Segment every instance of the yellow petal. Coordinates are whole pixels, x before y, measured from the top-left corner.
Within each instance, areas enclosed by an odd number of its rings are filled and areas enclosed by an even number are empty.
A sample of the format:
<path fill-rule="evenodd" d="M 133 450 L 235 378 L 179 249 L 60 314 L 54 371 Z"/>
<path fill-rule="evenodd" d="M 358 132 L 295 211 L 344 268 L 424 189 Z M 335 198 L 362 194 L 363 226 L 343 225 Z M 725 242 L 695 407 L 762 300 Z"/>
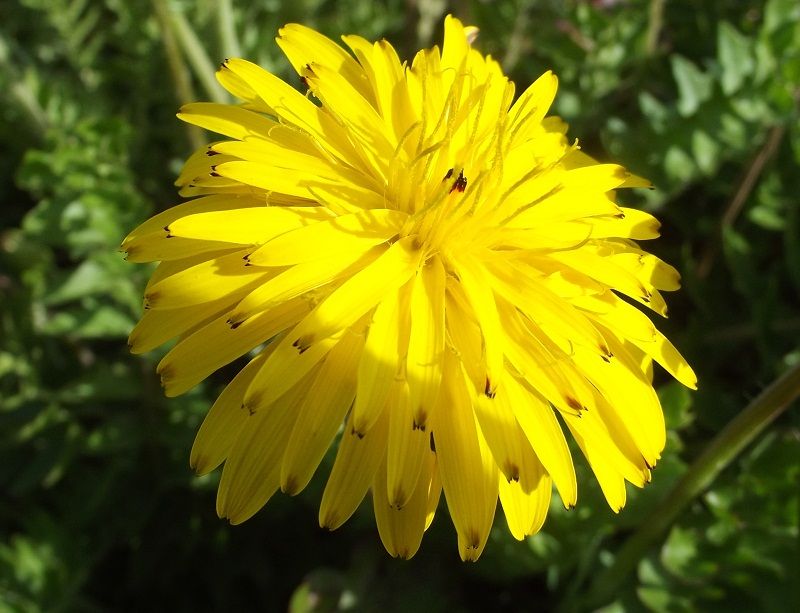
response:
<path fill-rule="evenodd" d="M 252 379 L 274 347 L 269 346 L 246 365 L 225 388 L 214 403 L 203 421 L 192 446 L 190 457 L 190 465 L 198 475 L 204 475 L 214 470 L 226 459 L 242 427 L 249 420 L 249 413 L 242 408 L 243 395 Z"/>
<path fill-rule="evenodd" d="M 279 35 L 276 40 L 298 74 L 302 75 L 307 65 L 313 63 L 323 65 L 339 73 L 365 98 L 370 99 L 371 90 L 362 67 L 336 43 L 323 35 L 308 27 L 293 23 L 285 26 L 279 30 Z"/>
<path fill-rule="evenodd" d="M 385 463 L 377 470 L 373 483 L 373 504 L 376 521 L 380 537 L 387 551 L 394 557 L 409 559 L 418 551 L 426 525 L 429 501 L 433 484 L 432 471 L 435 466 L 433 454 L 428 450 L 414 491 L 406 505 L 401 509 L 394 508 L 387 502 L 386 467 Z"/>
<path fill-rule="evenodd" d="M 249 415 L 233 445 L 224 466 L 217 497 L 217 512 L 220 517 L 227 517 L 233 525 L 244 522 L 258 511 L 276 491 L 280 483 L 280 462 L 293 426 L 297 418 L 297 409 L 304 396 L 304 385 L 308 381 L 301 381 L 297 388 L 272 405 Z"/>
<path fill-rule="evenodd" d="M 427 531 L 434 519 L 441 495 L 442 487 L 440 473 L 438 467 L 438 461 L 434 452 L 433 465 L 431 469 L 431 479 L 428 491 L 428 496 L 426 510 L 425 530 Z"/>
<path fill-rule="evenodd" d="M 209 158 L 211 162 L 216 166 L 223 162 L 232 161 L 236 158 L 268 166 L 274 170 L 289 169 L 327 177 L 336 177 L 336 171 L 327 160 L 321 159 L 319 150 L 315 148 L 314 142 L 304 135 L 282 126 L 272 130 L 272 141 L 249 137 L 246 141 L 228 141 L 214 145 L 210 148 L 221 156 Z"/>
<path fill-rule="evenodd" d="M 465 29 L 461 21 L 451 15 L 446 15 L 444 25 L 444 39 L 441 64 L 444 70 L 456 70 L 460 69 L 469 51 L 469 44 L 465 33 Z"/>
<path fill-rule="evenodd" d="M 398 372 L 399 354 L 399 330 L 400 322 L 399 297 L 397 291 L 391 291 L 375 308 L 369 326 L 365 345 L 358 368 L 358 377 L 357 392 L 352 414 L 352 426 L 356 433 L 363 435 L 367 433 L 382 413 L 393 388 L 393 383 Z"/>
<path fill-rule="evenodd" d="M 178 118 L 186 122 L 223 135 L 239 140 L 254 136 L 262 138 L 269 138 L 270 130 L 279 124 L 261 115 L 242 108 L 230 105 L 206 102 L 194 102 L 182 106 L 178 114 Z"/>
<path fill-rule="evenodd" d="M 405 237 L 391 245 L 384 253 L 363 269 L 348 279 L 315 308 L 300 324 L 294 332 L 294 340 L 301 351 L 320 339 L 324 339 L 350 325 L 374 307 L 390 292 L 404 284 L 415 272 L 419 264 L 421 253 L 414 248 L 416 237 Z"/>
<path fill-rule="evenodd" d="M 140 225 L 124 239 L 121 249 L 125 250 L 143 237 L 156 234 L 163 238 L 167 237 L 163 228 L 178 219 L 185 216 L 214 211 L 225 211 L 238 208 L 257 207 L 264 207 L 268 203 L 265 195 L 258 196 L 250 195 L 214 195 L 197 198 L 170 208 L 152 217 Z M 213 236 L 210 240 L 220 242 L 220 238 Z M 234 243 L 239 241 L 234 239 Z"/>
<path fill-rule="evenodd" d="M 358 507 L 367 492 L 376 472 L 385 459 L 388 428 L 388 411 L 382 411 L 373 425 L 365 435 L 354 430 L 352 412 L 344 429 L 334 464 L 323 494 L 319 514 L 319 522 L 321 527 L 334 530 L 348 520 Z"/>
<path fill-rule="evenodd" d="M 561 353 L 554 355 L 531 330 L 522 323 L 522 318 L 509 309 L 504 309 L 504 332 L 506 336 L 506 356 L 516 372 L 527 384 L 562 412 L 579 414 L 584 405 L 564 371 L 563 360 L 557 358 Z"/>
<path fill-rule="evenodd" d="M 389 431 L 387 445 L 387 469 L 386 486 L 389 505 L 400 510 L 407 504 L 413 493 L 418 480 L 423 461 L 429 451 L 430 434 L 426 427 L 415 422 L 410 400 L 409 387 L 405 380 L 396 380 L 392 387 L 387 407 L 389 414 Z"/>
<path fill-rule="evenodd" d="M 590 218 L 585 220 L 592 227 L 592 238 L 620 237 L 637 240 L 653 239 L 659 237 L 660 222 L 656 218 L 645 212 L 630 208 L 621 207 L 619 215 Z"/>
<path fill-rule="evenodd" d="M 394 48 L 384 39 L 373 44 L 358 36 L 346 35 L 341 38 L 353 51 L 367 74 L 377 104 L 376 108 L 388 126 L 393 128 L 395 142 L 401 142 L 403 136 L 417 118 L 413 115 L 405 82 L 404 69 Z"/>
<path fill-rule="evenodd" d="M 504 400 L 502 391 L 498 389 L 498 393 L 494 398 L 490 398 L 480 393 L 475 394 L 473 400 L 473 406 L 480 429 L 492 453 L 493 457 L 505 480 L 510 481 L 519 481 L 523 476 L 524 470 L 536 465 L 528 462 L 533 453 L 530 444 L 518 424 L 510 403 Z"/>
<path fill-rule="evenodd" d="M 369 155 L 370 167 L 373 171 L 384 170 L 394 151 L 395 145 L 393 133 L 386 129 L 386 125 L 369 100 L 362 95 L 343 75 L 322 64 L 312 64 L 305 70 L 304 75 L 309 85 L 328 111 L 337 116 L 346 128 L 353 136 L 353 141 Z"/>
<path fill-rule="evenodd" d="M 577 503 L 577 482 L 572 458 L 563 433 L 553 410 L 544 398 L 531 391 L 514 378 L 509 376 L 504 383 L 504 388 L 497 398 L 501 403 L 507 403 L 513 412 L 519 425 L 546 471 L 553 479 L 565 508 L 572 508 Z"/>
<path fill-rule="evenodd" d="M 304 198 L 312 198 L 308 187 L 331 180 L 304 170 L 292 169 L 275 169 L 269 164 L 257 162 L 235 160 L 214 166 L 214 172 L 225 178 L 244 184 L 244 185 Z"/>
<path fill-rule="evenodd" d="M 660 314 L 665 315 L 666 311 L 663 302 L 657 292 L 649 289 L 629 270 L 612 261 L 610 257 L 604 257 L 590 251 L 585 247 L 579 250 L 556 252 L 549 253 L 548 257 L 561 263 L 609 287 L 619 291 L 654 310 Z"/>
<path fill-rule="evenodd" d="M 446 278 L 444 267 L 439 257 L 433 257 L 419 271 L 413 283 L 410 302 L 410 318 L 411 322 L 406 363 L 406 377 L 408 381 L 410 395 L 409 399 L 415 425 L 423 429 L 437 401 L 442 375 L 442 363 L 444 347 L 445 314 L 444 299 Z"/>
<path fill-rule="evenodd" d="M 510 532 L 518 540 L 522 540 L 527 536 L 534 534 L 540 530 L 546 517 L 551 498 L 552 482 L 533 452 L 527 457 L 527 465 L 522 478 L 510 481 L 501 477 L 499 481 L 499 496 Z"/>
<path fill-rule="evenodd" d="M 446 352 L 445 361 L 443 394 L 433 418 L 435 445 L 442 483 L 449 511 L 458 534 L 460 557 L 466 561 L 475 561 L 480 555 L 486 543 L 496 507 L 498 492 L 498 471 L 490 452 L 477 427 L 465 379 L 460 365 L 451 353 Z"/>
<path fill-rule="evenodd" d="M 666 442 L 666 433 L 663 415 L 657 395 L 635 361 L 613 335 L 609 335 L 607 339 L 613 356 L 605 359 L 592 355 L 576 345 L 573 357 L 574 362 L 620 416 L 627 429 L 649 465 L 654 467 Z"/>
<path fill-rule="evenodd" d="M 196 327 L 209 323 L 213 320 L 218 318 L 229 310 L 231 299 L 235 300 L 235 295 L 225 296 L 215 301 L 199 305 L 194 305 L 184 308 L 160 310 L 147 309 L 128 337 L 128 343 L 131 353 L 138 354 L 148 352 L 169 340 L 178 336 Z"/>
<path fill-rule="evenodd" d="M 692 368 L 669 340 L 661 333 L 657 331 L 657 337 L 653 346 L 645 346 L 641 348 L 646 350 L 646 353 L 661 365 L 674 377 L 680 382 L 691 389 L 697 389 L 697 378 Z"/>
<path fill-rule="evenodd" d="M 294 496 L 305 488 L 330 445 L 335 434 L 342 425 L 345 416 L 352 403 L 356 388 L 356 371 L 359 357 L 364 341 L 361 335 L 348 331 L 331 351 L 320 367 L 310 387 L 303 391 L 304 399 L 298 410 L 298 415 L 284 454 L 281 471 L 281 487 L 284 492 Z"/>
<path fill-rule="evenodd" d="M 184 216 L 167 225 L 168 233 L 174 236 L 204 240 L 222 240 L 233 243 L 248 244 L 263 243 L 281 234 L 330 219 L 332 215 L 324 208 L 316 207 L 261 206 L 221 211 L 210 211 Z"/>
<path fill-rule="evenodd" d="M 474 315 L 480 326 L 483 340 L 483 359 L 485 363 L 486 371 L 485 391 L 487 395 L 493 394 L 504 370 L 504 353 L 502 328 L 492 288 L 491 280 L 482 265 L 474 261 L 466 263 L 459 259 L 457 270 L 461 283 Z"/>
<path fill-rule="evenodd" d="M 357 252 L 348 252 L 332 255 L 327 258 L 300 263 L 281 272 L 259 284 L 242 299 L 231 312 L 228 319 L 231 325 L 235 326 L 257 313 L 275 306 L 285 301 L 319 288 L 323 296 L 328 288 L 322 287 L 356 271 L 371 263 L 380 254 L 376 249 L 365 253 Z"/>
<path fill-rule="evenodd" d="M 662 366 L 676 379 L 691 389 L 696 389 L 697 378 L 690 366 L 668 339 L 656 329 L 647 317 L 637 309 L 610 292 L 600 297 L 576 299 L 576 303 L 587 309 L 589 316 L 616 335 L 620 339 L 624 339 L 638 348 Z"/>
<path fill-rule="evenodd" d="M 271 239 L 247 257 L 251 264 L 261 266 L 285 266 L 334 256 L 342 252 L 362 252 L 397 235 L 407 217 L 407 213 L 386 209 L 374 209 L 332 218 L 284 233 Z"/>
<path fill-rule="evenodd" d="M 147 308 L 160 309 L 171 309 L 216 301 L 226 296 L 251 289 L 274 274 L 267 270 L 248 266 L 242 258 L 247 255 L 248 250 L 240 250 L 201 263 L 169 276 L 148 288 L 145 294 L 145 303 Z"/>
<path fill-rule="evenodd" d="M 597 405 L 597 409 L 583 413 L 580 418 L 570 415 L 562 415 L 573 434 L 579 433 L 583 442 L 594 450 L 597 460 L 601 459 L 616 474 L 629 481 L 638 487 L 642 487 L 650 478 L 650 465 L 642 454 L 623 420 L 607 402 L 599 401 Z"/>
<path fill-rule="evenodd" d="M 315 137 L 317 141 L 325 146 L 343 160 L 352 159 L 353 151 L 343 131 L 333 118 L 299 92 L 283 81 L 253 63 L 240 59 L 229 59 L 223 65 L 223 69 L 229 70 L 239 77 L 283 120 L 299 127 Z"/>
<path fill-rule="evenodd" d="M 555 97 L 558 85 L 558 79 L 551 71 L 547 71 L 529 86 L 519 97 L 509 111 L 509 116 L 511 120 L 511 133 L 516 142 L 523 142 L 529 135 L 529 131 L 540 123 L 552 104 Z"/>
<path fill-rule="evenodd" d="M 251 383 L 245 395 L 243 404 L 247 409 L 255 411 L 272 403 L 294 386 L 300 380 L 320 363 L 341 338 L 344 332 L 322 339 L 303 351 L 298 351 L 293 331 L 289 331 L 281 340 L 273 353 Z M 275 309 L 258 314 L 244 322 L 241 327 L 247 326 L 253 322 L 269 316 L 274 310 L 283 308 L 282 304 Z M 287 304 L 301 301 L 307 305 L 306 301 L 298 299 Z"/>
<path fill-rule="evenodd" d="M 167 353 L 158 365 L 158 371 L 167 396 L 171 397 L 179 395 L 190 389 L 214 371 L 244 354 L 297 322 L 308 310 L 308 304 L 301 299 L 285 303 L 251 318 L 235 329 L 231 328 L 225 315 L 213 321 L 178 343 L 171 351 Z"/>
<path fill-rule="evenodd" d="M 606 449 L 594 443 L 592 439 L 586 439 L 583 432 L 577 428 L 579 420 L 566 417 L 566 422 L 573 436 L 587 459 L 601 487 L 603 493 L 610 507 L 615 513 L 619 513 L 625 504 L 626 500 L 625 480 L 609 459 Z"/>
<path fill-rule="evenodd" d="M 493 274 L 490 286 L 496 289 L 497 293 L 522 312 L 546 334 L 552 338 L 556 344 L 563 345 L 565 339 L 571 342 L 580 343 L 601 354 L 608 353 L 603 337 L 584 314 L 550 292 L 546 286 L 538 282 L 525 268 L 510 263 L 504 267 L 496 265 L 491 268 Z"/>
<path fill-rule="evenodd" d="M 201 263 L 169 276 L 147 289 L 144 296 L 147 308 L 156 309 L 173 309 L 216 301 L 226 296 L 234 296 L 239 292 L 245 292 L 270 277 L 273 273 L 262 269 L 250 267 L 241 259 L 247 254 L 247 250 L 240 250 Z"/>

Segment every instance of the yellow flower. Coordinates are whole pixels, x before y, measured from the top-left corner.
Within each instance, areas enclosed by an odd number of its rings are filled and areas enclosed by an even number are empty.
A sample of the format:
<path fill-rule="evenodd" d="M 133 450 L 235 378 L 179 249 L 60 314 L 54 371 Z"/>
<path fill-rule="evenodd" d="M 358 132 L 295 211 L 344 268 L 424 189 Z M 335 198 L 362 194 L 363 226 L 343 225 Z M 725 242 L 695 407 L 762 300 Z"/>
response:
<path fill-rule="evenodd" d="M 147 351 L 177 336 L 179 340 L 157 367 L 168 397 L 182 394 L 222 366 L 244 355 L 253 357 L 216 400 L 199 431 L 190 464 L 202 475 L 224 463 L 217 501 L 218 514 L 236 524 L 254 515 L 279 488 L 292 496 L 305 487 L 339 432 L 338 452 L 322 498 L 319 523 L 332 530 L 348 520 L 370 489 L 380 538 L 392 556 L 412 557 L 444 491 L 462 559 L 476 560 L 485 546 L 499 496 L 511 534 L 519 540 L 538 531 L 544 522 L 554 484 L 565 507 L 577 503 L 576 478 L 563 427 L 568 429 L 588 460 L 613 511 L 625 505 L 625 480 L 643 487 L 665 444 L 665 423 L 650 377 L 653 359 L 689 388 L 697 382 L 690 367 L 647 317 L 620 294 L 664 316 L 666 309 L 660 290 L 678 289 L 678 272 L 633 242 L 657 237 L 659 224 L 651 215 L 614 204 L 614 189 L 648 185 L 617 165 L 596 163 L 565 137 L 565 123 L 545 116 L 556 94 L 557 78 L 548 71 L 514 101 L 514 87 L 494 60 L 469 47 L 477 31 L 448 16 L 443 47 L 421 50 L 408 67 L 385 40 L 373 44 L 355 35 L 342 38 L 353 54 L 311 29 L 292 23 L 281 30 L 277 41 L 309 90 L 306 96 L 251 62 L 226 59 L 216 76 L 242 105 L 194 103 L 181 108 L 180 119 L 228 137 L 190 156 L 177 183 L 188 200 L 148 220 L 127 237 L 122 246 L 131 262 L 161 261 L 145 291 L 145 313 L 129 339 L 134 353 Z"/>

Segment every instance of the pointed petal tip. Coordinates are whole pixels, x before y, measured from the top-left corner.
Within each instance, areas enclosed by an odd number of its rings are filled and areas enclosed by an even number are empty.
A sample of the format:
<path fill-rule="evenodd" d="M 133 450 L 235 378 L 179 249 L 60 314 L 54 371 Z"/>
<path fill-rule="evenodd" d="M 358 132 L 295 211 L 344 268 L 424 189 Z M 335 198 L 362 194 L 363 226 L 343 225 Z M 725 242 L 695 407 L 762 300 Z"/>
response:
<path fill-rule="evenodd" d="M 335 530 L 341 526 L 343 522 L 335 515 L 330 513 L 325 514 L 327 515 L 319 515 L 319 525 L 321 529 L 331 532 Z"/>
<path fill-rule="evenodd" d="M 281 491 L 288 496 L 295 496 L 301 492 L 304 488 L 295 474 L 288 474 L 282 479 L 281 486 Z"/>

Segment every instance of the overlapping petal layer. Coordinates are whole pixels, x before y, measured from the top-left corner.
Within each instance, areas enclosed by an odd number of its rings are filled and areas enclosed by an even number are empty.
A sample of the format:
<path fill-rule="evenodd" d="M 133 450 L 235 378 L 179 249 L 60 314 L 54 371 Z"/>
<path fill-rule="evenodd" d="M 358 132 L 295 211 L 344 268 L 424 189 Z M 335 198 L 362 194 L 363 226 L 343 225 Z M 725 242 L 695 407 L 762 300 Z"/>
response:
<path fill-rule="evenodd" d="M 338 450 L 321 504 L 320 524 L 332 529 L 347 521 L 370 489 L 381 540 L 392 555 L 410 557 L 417 551 L 443 491 L 464 560 L 476 560 L 486 544 L 499 496 L 511 533 L 519 540 L 540 530 L 555 486 L 565 507 L 577 504 L 577 483 L 564 427 L 585 455 L 614 511 L 625 505 L 625 481 L 644 486 L 665 445 L 665 423 L 649 374 L 654 360 L 687 387 L 696 386 L 691 368 L 633 301 L 663 316 L 667 311 L 661 292 L 678 289 L 678 272 L 633 242 L 658 237 L 658 222 L 646 213 L 616 205 L 613 190 L 648 184 L 616 165 L 597 163 L 567 139 L 565 124 L 546 115 L 558 89 L 555 75 L 546 73 L 518 97 L 497 62 L 469 46 L 476 32 L 448 16 L 443 47 L 422 50 L 406 65 L 386 41 L 372 43 L 354 35 L 342 37 L 349 51 L 311 29 L 292 24 L 281 30 L 277 41 L 308 90 L 307 96 L 245 59 L 225 60 L 217 76 L 241 105 L 194 103 L 182 108 L 179 118 L 225 137 L 190 157 L 178 180 L 182 195 L 194 198 L 148 220 L 128 236 L 122 246 L 132 261 L 161 261 L 145 293 L 145 314 L 130 337 L 133 352 L 146 351 L 174 337 L 179 340 L 158 366 L 167 395 L 182 394 L 221 366 L 247 354 L 252 359 L 213 405 L 195 441 L 191 464 L 203 474 L 225 462 L 216 508 L 235 524 L 253 515 L 279 489 L 293 495 L 306 486 L 339 431 Z"/>

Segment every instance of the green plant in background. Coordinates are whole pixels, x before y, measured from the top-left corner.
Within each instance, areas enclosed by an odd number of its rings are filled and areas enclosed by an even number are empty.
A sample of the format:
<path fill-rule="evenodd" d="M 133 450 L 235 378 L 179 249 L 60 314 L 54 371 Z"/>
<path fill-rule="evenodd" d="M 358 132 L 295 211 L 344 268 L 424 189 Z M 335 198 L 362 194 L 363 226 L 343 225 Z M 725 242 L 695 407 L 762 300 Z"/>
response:
<path fill-rule="evenodd" d="M 632 574 L 613 574 L 617 589 L 606 595 L 590 587 L 619 568 L 620 552 L 663 512 L 662 500 L 713 440 L 764 388 L 800 363 L 800 246 L 798 90 L 800 86 L 800 7 L 791 0 L 713 2 L 487 2 L 441 3 L 300 1 L 294 3 L 69 1 L 15 0 L 0 7 L 0 135 L 4 144 L 0 169 L 0 483 L 0 610 L 241 610 L 284 609 L 292 593 L 294 610 L 552 610 L 580 610 L 610 599 L 612 610 L 788 610 L 796 607 L 800 435 L 797 411 L 785 412 L 667 524 L 668 533 L 633 553 Z M 146 273 L 125 264 L 115 250 L 127 229 L 151 213 L 176 203 L 170 184 L 193 141 L 173 117 L 179 103 L 213 97 L 201 76 L 199 50 L 214 62 L 237 53 L 289 78 L 273 44 L 264 44 L 283 24 L 297 20 L 332 36 L 344 31 L 401 42 L 403 58 L 435 35 L 434 26 L 446 10 L 481 28 L 481 48 L 498 57 L 517 84 L 528 83 L 549 68 L 557 70 L 561 83 L 555 111 L 569 121 L 587 152 L 603 161 L 612 159 L 653 180 L 658 189 L 629 200 L 664 221 L 656 255 L 679 266 L 687 289 L 674 301 L 664 331 L 687 353 L 703 385 L 691 396 L 657 379 L 670 430 L 667 450 L 648 489 L 633 492 L 622 515 L 613 518 L 584 473 L 581 505 L 569 513 L 554 506 L 542 532 L 520 545 L 496 527 L 481 562 L 465 570 L 453 555 L 451 527 L 439 517 L 417 558 L 406 564 L 383 559 L 365 508 L 340 533 L 315 532 L 318 479 L 291 505 L 277 500 L 248 525 L 231 529 L 213 515 L 214 478 L 194 480 L 185 459 L 200 418 L 231 373 L 225 371 L 182 399 L 164 403 L 150 363 L 128 356 L 124 340 L 139 311 Z"/>

